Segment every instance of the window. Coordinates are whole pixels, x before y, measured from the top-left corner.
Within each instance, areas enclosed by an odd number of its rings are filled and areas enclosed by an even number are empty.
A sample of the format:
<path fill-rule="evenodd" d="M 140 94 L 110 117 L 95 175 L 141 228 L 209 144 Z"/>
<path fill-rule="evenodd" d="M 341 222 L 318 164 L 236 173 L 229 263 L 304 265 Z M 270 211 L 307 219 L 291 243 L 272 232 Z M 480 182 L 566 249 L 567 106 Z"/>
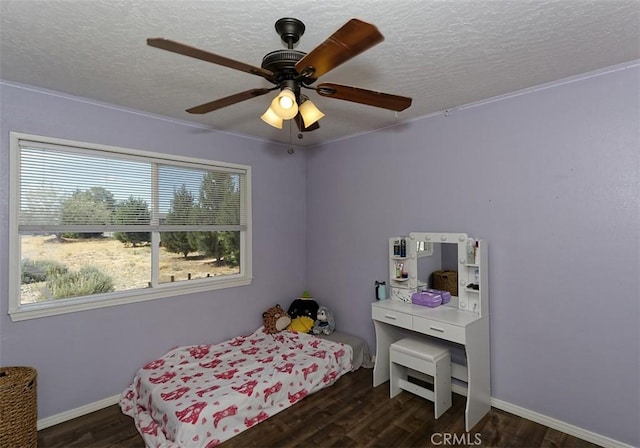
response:
<path fill-rule="evenodd" d="M 9 313 L 14 321 L 195 292 L 249 284 L 251 277 L 250 167 L 36 136 L 11 132 L 10 137 L 11 146 L 10 215 L 10 278 Z"/>

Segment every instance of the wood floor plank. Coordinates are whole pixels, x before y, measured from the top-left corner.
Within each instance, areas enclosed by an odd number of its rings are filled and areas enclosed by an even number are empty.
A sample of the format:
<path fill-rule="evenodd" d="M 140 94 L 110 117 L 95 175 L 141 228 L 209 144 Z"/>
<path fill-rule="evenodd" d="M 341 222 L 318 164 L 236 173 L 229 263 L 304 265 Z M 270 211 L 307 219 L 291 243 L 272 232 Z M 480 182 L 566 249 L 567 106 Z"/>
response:
<path fill-rule="evenodd" d="M 456 446 L 474 446 L 504 448 L 596 448 L 593 444 L 497 409 L 492 409 L 467 435 L 464 430 L 465 397 L 454 394 L 451 408 L 435 421 L 432 403 L 405 391 L 390 400 L 388 382 L 372 388 L 372 369 L 360 369 L 341 378 L 332 386 L 307 397 L 294 405 L 220 445 L 221 448 L 319 447 L 442 447 L 445 436 L 466 442 Z M 114 405 L 104 409 L 40 431 L 38 435 L 38 447 L 43 448 L 143 448 L 144 444 L 131 418 L 122 414 L 118 406 Z M 482 443 L 477 445 L 475 437 Z"/>

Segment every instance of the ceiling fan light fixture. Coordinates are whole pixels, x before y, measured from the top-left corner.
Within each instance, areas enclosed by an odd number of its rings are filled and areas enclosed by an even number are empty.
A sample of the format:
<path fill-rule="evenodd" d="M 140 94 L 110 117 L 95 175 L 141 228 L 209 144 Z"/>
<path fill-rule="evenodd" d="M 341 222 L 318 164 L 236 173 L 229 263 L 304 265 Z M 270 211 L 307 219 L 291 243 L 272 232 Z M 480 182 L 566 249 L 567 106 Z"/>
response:
<path fill-rule="evenodd" d="M 271 108 L 277 116 L 285 120 L 294 118 L 298 112 L 298 106 L 296 102 L 295 94 L 289 87 L 285 87 L 275 99 L 271 102 Z"/>
<path fill-rule="evenodd" d="M 293 18 L 283 18 L 276 21 L 275 29 L 288 49 L 271 51 L 263 57 L 260 67 L 248 64 L 164 38 L 148 38 L 147 44 L 153 47 L 212 63 L 261 77 L 275 86 L 268 88 L 254 88 L 186 109 L 190 114 L 205 114 L 247 100 L 264 95 L 279 89 L 278 95 L 272 99 L 270 106 L 261 117 L 264 122 L 278 129 L 283 129 L 283 120 L 294 120 L 299 132 L 309 132 L 320 128 L 318 121 L 325 115 L 301 92 L 301 88 L 307 88 L 315 91 L 320 96 L 352 102 L 399 112 L 411 106 L 412 99 L 395 95 L 349 86 L 330 83 L 323 83 L 316 87 L 310 87 L 318 78 L 356 56 L 381 42 L 384 38 L 375 25 L 353 18 L 330 36 L 326 40 L 309 52 L 298 51 L 293 48 L 305 31 L 305 26 L 300 20 Z"/>
<path fill-rule="evenodd" d="M 291 108 L 295 103 L 295 97 L 293 93 L 289 90 L 288 89 L 282 91 L 278 98 L 279 103 L 280 107 L 287 110 Z"/>
<path fill-rule="evenodd" d="M 283 125 L 283 119 L 278 116 L 270 106 L 261 117 L 264 122 L 278 129 L 282 129 Z"/>
<path fill-rule="evenodd" d="M 304 122 L 305 128 L 310 126 L 325 116 L 325 114 L 318 109 L 312 101 L 307 99 L 299 107 L 299 111 L 302 117 Z"/>

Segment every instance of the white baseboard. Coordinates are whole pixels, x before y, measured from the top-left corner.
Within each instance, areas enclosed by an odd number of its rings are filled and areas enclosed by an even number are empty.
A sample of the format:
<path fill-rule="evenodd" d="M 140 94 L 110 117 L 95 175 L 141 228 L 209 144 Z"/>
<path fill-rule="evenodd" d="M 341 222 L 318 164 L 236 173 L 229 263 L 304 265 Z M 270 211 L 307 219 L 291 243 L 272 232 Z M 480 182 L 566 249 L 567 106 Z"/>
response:
<path fill-rule="evenodd" d="M 491 406 L 529 420 L 589 442 L 608 448 L 634 448 L 632 446 L 607 437 L 527 409 L 495 398 L 491 398 Z M 37 421 L 37 429 L 40 430 L 96 411 L 118 403 L 121 395 L 119 394 L 83 406 L 42 419 Z M 466 396 L 467 392 L 466 388 L 457 384 L 452 384 L 452 391 L 461 395 Z"/>
<path fill-rule="evenodd" d="M 491 398 L 491 406 L 521 417 L 541 424 L 548 427 L 562 432 L 586 441 L 608 448 L 633 448 L 633 446 L 624 443 L 613 439 L 587 430 L 539 413 L 530 410 L 495 398 Z"/>
<path fill-rule="evenodd" d="M 91 413 L 118 403 L 121 395 L 119 394 L 91 403 L 48 417 L 38 420 L 37 425 L 38 430 L 44 429 L 64 422 Z"/>
<path fill-rule="evenodd" d="M 491 406 L 504 411 L 535 422 L 586 441 L 606 448 L 634 448 L 633 446 L 570 424 L 525 408 L 491 397 Z M 452 384 L 452 391 L 463 396 L 467 396 L 467 391 L 466 387 L 456 384 Z"/>

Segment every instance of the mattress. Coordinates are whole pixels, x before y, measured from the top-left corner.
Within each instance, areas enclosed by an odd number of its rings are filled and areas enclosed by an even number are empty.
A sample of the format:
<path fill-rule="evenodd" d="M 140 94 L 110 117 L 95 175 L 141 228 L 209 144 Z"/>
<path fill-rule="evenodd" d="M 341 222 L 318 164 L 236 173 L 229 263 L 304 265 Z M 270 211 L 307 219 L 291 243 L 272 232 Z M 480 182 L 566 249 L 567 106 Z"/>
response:
<path fill-rule="evenodd" d="M 147 446 L 171 448 L 212 447 L 255 425 L 294 404 L 306 396 L 331 385 L 342 375 L 352 370 L 353 351 L 350 345 L 305 334 L 282 332 L 272 335 L 264 333 L 263 326 L 250 335 L 238 337 L 219 344 L 181 347 L 171 350 L 159 359 L 149 362 L 138 371 L 132 383 L 121 395 L 120 405 L 123 412 L 132 417 Z"/>
<path fill-rule="evenodd" d="M 359 369 L 360 367 L 367 368 L 374 368 L 374 361 L 368 346 L 366 342 L 361 338 L 351 334 L 335 331 L 329 335 L 317 335 L 317 337 L 351 346 L 353 352 L 352 371 Z"/>

